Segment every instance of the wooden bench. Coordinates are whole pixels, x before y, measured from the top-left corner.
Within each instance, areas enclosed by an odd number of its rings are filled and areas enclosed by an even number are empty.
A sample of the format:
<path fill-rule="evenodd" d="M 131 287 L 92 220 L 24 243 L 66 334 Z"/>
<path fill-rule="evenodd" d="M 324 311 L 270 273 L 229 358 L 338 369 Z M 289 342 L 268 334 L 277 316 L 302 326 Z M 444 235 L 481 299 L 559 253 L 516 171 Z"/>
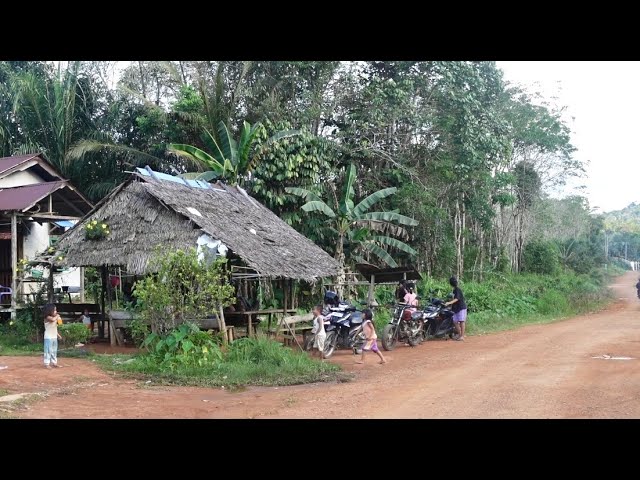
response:
<path fill-rule="evenodd" d="M 84 314 L 84 310 L 87 309 L 92 320 L 94 322 L 102 319 L 102 315 L 100 308 L 97 304 L 83 303 L 56 303 L 56 309 L 58 313 L 63 320 L 64 323 L 71 323 L 80 322 L 80 316 Z"/>
<path fill-rule="evenodd" d="M 285 344 L 290 344 L 297 343 L 302 348 L 297 339 L 297 336 L 301 334 L 304 340 L 305 334 L 311 331 L 313 327 L 311 323 L 313 320 L 313 313 L 302 314 L 304 315 L 284 316 L 279 322 L 275 333 L 276 339 L 280 332 Z"/>
<path fill-rule="evenodd" d="M 134 318 L 130 311 L 116 310 L 110 310 L 108 314 L 110 329 L 111 346 L 124 346 L 124 330 L 129 328 L 129 322 Z M 203 330 L 219 330 L 219 327 L 217 318 L 203 318 L 199 319 L 188 319 L 187 321 L 197 324 Z M 232 342 L 235 339 L 234 326 L 227 325 L 225 334 L 228 342 Z"/>
<path fill-rule="evenodd" d="M 99 305 L 90 303 L 55 303 L 57 311 L 64 323 L 74 323 L 81 322 L 80 316 L 84 314 L 84 310 L 87 309 L 93 325 L 98 324 L 98 335 L 100 338 L 104 338 L 105 332 L 104 321 L 109 319 L 102 315 Z"/>

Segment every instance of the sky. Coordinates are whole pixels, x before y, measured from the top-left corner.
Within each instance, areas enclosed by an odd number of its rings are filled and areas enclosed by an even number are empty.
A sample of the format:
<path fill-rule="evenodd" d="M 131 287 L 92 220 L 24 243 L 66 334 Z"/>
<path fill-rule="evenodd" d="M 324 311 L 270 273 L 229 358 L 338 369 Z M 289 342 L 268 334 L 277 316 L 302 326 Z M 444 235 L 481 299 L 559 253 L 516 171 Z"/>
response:
<path fill-rule="evenodd" d="M 559 106 L 566 106 L 567 123 L 571 130 L 571 142 L 577 149 L 573 157 L 586 163 L 586 176 L 572 186 L 583 185 L 587 188 L 581 193 L 589 199 L 590 206 L 600 212 L 619 210 L 634 202 L 640 202 L 640 167 L 638 142 L 640 106 L 640 62 L 551 61 L 547 62 L 508 62 L 496 61 L 497 66 L 503 71 L 505 81 L 519 84 L 531 91 L 538 91 Z M 567 188 L 565 194 L 578 193 L 575 189 Z"/>

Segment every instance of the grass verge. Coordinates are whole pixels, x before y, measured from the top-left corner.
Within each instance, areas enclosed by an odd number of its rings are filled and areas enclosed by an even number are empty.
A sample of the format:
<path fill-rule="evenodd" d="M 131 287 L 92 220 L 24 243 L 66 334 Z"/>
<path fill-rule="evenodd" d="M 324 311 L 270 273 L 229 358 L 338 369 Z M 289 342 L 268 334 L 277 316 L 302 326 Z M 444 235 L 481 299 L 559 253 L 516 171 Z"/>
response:
<path fill-rule="evenodd" d="M 349 381 L 353 376 L 342 372 L 339 366 L 311 358 L 305 353 L 288 348 L 279 343 L 264 337 L 241 339 L 236 341 L 223 353 L 222 360 L 200 365 L 190 364 L 187 358 L 176 357 L 166 361 L 162 361 L 150 354 L 128 355 L 97 355 L 94 360 L 106 371 L 119 373 L 134 378 L 150 380 L 156 383 L 215 387 L 268 386 L 281 386 L 320 382 Z"/>

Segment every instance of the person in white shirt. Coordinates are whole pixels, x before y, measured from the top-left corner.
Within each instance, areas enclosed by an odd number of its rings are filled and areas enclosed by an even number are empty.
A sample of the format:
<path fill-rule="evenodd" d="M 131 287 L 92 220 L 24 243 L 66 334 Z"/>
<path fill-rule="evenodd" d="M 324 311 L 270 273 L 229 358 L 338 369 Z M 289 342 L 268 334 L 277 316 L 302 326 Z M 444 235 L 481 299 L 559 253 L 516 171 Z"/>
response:
<path fill-rule="evenodd" d="M 44 334 L 44 364 L 46 368 L 56 367 L 60 367 L 57 362 L 58 340 L 63 340 L 57 329 L 58 324 L 62 324 L 61 318 L 58 314 L 55 304 L 48 304 L 43 307 L 45 333 Z"/>
<path fill-rule="evenodd" d="M 89 311 L 86 307 L 83 313 L 84 314 L 80 316 L 78 320 L 82 322 L 87 328 L 91 333 L 93 333 L 94 325 L 90 315 Z"/>
<path fill-rule="evenodd" d="M 326 332 L 324 328 L 324 323 L 325 319 L 322 313 L 323 307 L 320 303 L 313 308 L 312 312 L 314 316 L 313 323 L 313 327 L 311 332 L 315 335 L 314 342 L 314 348 L 318 350 L 321 360 L 324 360 L 324 349 L 326 336 Z"/>

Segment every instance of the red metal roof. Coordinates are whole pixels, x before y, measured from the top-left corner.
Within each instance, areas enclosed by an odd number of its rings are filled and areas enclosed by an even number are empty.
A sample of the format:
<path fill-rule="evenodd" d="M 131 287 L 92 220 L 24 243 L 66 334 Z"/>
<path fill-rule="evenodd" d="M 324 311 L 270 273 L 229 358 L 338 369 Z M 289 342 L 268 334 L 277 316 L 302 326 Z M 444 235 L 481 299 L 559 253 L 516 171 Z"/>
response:
<path fill-rule="evenodd" d="M 32 159 L 39 156 L 39 154 L 29 154 L 25 155 L 6 157 L 0 158 L 0 174 Z"/>
<path fill-rule="evenodd" d="M 0 189 L 0 211 L 23 211 L 29 208 L 48 195 L 58 189 L 66 185 L 66 181 L 49 182 L 24 186 Z"/>

